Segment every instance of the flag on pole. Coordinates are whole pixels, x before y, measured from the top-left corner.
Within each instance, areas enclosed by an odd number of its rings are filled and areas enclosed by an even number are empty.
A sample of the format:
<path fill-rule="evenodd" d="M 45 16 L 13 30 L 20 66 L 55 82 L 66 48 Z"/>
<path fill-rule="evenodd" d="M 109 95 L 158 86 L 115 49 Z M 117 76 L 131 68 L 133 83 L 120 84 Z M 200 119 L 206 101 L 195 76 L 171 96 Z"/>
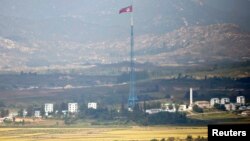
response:
<path fill-rule="evenodd" d="M 120 8 L 119 14 L 123 13 L 132 12 L 133 10 L 132 5 L 129 6 L 121 9 Z"/>

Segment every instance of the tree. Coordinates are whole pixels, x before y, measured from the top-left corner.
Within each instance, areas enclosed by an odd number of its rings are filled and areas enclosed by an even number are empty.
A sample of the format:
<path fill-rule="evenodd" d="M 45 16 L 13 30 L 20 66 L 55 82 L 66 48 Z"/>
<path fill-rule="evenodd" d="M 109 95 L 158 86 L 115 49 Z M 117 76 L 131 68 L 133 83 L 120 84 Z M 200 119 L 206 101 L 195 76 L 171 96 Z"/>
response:
<path fill-rule="evenodd" d="M 193 107 L 193 111 L 199 113 L 203 113 L 203 109 L 198 106 L 199 105 L 194 105 Z"/>
<path fill-rule="evenodd" d="M 193 137 L 190 135 L 188 135 L 186 139 L 186 141 L 193 141 Z"/>
<path fill-rule="evenodd" d="M 23 117 L 23 109 L 20 109 L 18 112 L 18 116 L 21 117 Z"/>
<path fill-rule="evenodd" d="M 146 109 L 146 101 L 144 99 L 143 104 L 143 110 L 145 113 Z"/>
<path fill-rule="evenodd" d="M 1 117 L 5 117 L 9 115 L 9 110 L 1 109 L 1 114 L 0 115 Z"/>
<path fill-rule="evenodd" d="M 85 103 L 83 101 L 82 103 L 80 103 L 79 110 L 82 114 L 83 113 L 87 110 L 87 107 Z"/>
<path fill-rule="evenodd" d="M 112 118 L 116 111 L 114 110 L 109 111 L 108 108 L 102 107 L 104 108 L 92 109 L 86 109 L 85 114 L 84 116 L 81 116 L 81 118 L 85 117 L 85 116 L 89 118 L 95 119 L 99 119 L 108 120 L 112 119 Z"/>
<path fill-rule="evenodd" d="M 42 116 L 45 115 L 45 106 L 43 104 L 40 109 L 42 109 L 40 111 Z"/>
<path fill-rule="evenodd" d="M 196 141 L 207 141 L 207 138 L 202 137 L 198 136 L 195 140 Z"/>
<path fill-rule="evenodd" d="M 170 94 L 167 94 L 166 93 L 165 98 L 170 99 L 171 97 L 171 95 Z"/>
<path fill-rule="evenodd" d="M 120 112 L 122 116 L 126 115 L 125 102 L 125 96 L 126 95 L 122 94 L 121 103 L 121 107 Z"/>
<path fill-rule="evenodd" d="M 32 116 L 34 111 L 32 106 L 29 106 L 27 109 L 27 116 L 31 117 Z"/>
<path fill-rule="evenodd" d="M 182 77 L 182 73 L 179 73 L 177 79 L 181 79 Z"/>
<path fill-rule="evenodd" d="M 225 105 L 221 104 L 216 104 L 218 103 L 214 104 L 214 108 L 218 110 L 225 111 L 226 110 Z"/>
<path fill-rule="evenodd" d="M 173 104 L 170 104 L 169 107 L 170 110 L 174 109 L 174 108 Z"/>
<path fill-rule="evenodd" d="M 60 104 L 60 109 L 59 107 L 60 111 L 65 110 L 67 110 L 68 106 L 67 103 L 63 102 Z"/>
<path fill-rule="evenodd" d="M 148 120 L 148 123 L 154 125 L 166 124 L 179 123 L 177 124 L 187 123 L 188 120 L 185 113 L 177 113 L 179 112 L 175 113 L 165 112 L 160 112 L 160 113 L 149 115 L 147 116 Z"/>

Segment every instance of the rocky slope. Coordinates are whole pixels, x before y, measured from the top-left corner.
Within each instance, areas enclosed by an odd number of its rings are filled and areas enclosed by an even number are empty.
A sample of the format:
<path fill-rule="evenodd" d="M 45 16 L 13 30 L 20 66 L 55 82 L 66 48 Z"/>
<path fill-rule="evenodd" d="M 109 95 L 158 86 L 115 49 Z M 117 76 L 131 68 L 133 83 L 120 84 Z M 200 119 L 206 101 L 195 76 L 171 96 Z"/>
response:
<path fill-rule="evenodd" d="M 136 61 L 142 63 L 149 62 L 157 65 L 174 64 L 199 64 L 210 63 L 233 62 L 240 62 L 249 61 L 250 47 L 250 34 L 241 30 L 239 26 L 232 24 L 214 24 L 216 25 L 200 26 L 195 26 L 183 27 L 175 31 L 160 35 L 150 35 L 136 36 L 135 41 L 135 47 Z M 48 41 L 38 41 L 23 43 L 4 38 L 0 38 L 0 45 L 1 69 L 12 69 L 34 67 L 50 67 L 71 65 L 71 67 L 78 66 L 85 64 L 94 64 L 98 63 L 103 64 L 108 64 L 117 63 L 129 60 L 129 39 L 125 40 L 119 40 L 100 42 L 94 42 L 86 44 L 77 42 L 55 41 L 56 42 Z"/>

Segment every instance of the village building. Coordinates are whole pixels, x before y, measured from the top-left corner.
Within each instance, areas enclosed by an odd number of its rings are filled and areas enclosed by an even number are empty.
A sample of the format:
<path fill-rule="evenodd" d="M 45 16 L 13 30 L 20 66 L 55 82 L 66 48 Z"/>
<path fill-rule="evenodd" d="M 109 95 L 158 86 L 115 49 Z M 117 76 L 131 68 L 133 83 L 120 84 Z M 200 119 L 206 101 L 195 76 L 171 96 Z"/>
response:
<path fill-rule="evenodd" d="M 77 113 L 78 111 L 78 103 L 68 103 L 68 112 L 71 113 Z"/>
<path fill-rule="evenodd" d="M 22 113 L 23 117 L 26 117 L 28 113 L 26 109 L 23 109 Z"/>
<path fill-rule="evenodd" d="M 235 111 L 236 109 L 236 105 L 233 103 L 229 103 L 224 105 L 226 110 L 229 111 Z"/>
<path fill-rule="evenodd" d="M 41 118 L 41 114 L 40 110 L 36 110 L 34 113 L 34 117 L 39 118 Z"/>
<path fill-rule="evenodd" d="M 149 114 L 155 114 L 163 111 L 161 110 L 163 109 L 146 109 L 146 111 L 145 112 Z"/>
<path fill-rule="evenodd" d="M 221 98 L 221 100 L 220 104 L 224 104 L 222 105 L 230 103 L 230 99 L 228 98 Z"/>
<path fill-rule="evenodd" d="M 163 111 L 170 112 L 176 112 L 176 108 L 175 104 L 171 103 L 164 103 L 166 104 L 162 104 L 161 107 Z"/>
<path fill-rule="evenodd" d="M 244 105 L 245 105 L 245 97 L 243 96 L 237 96 L 236 100 L 237 104 Z"/>
<path fill-rule="evenodd" d="M 44 107 L 44 111 L 46 116 L 47 116 L 51 113 L 53 113 L 53 104 L 51 103 L 46 103 Z"/>
<path fill-rule="evenodd" d="M 93 102 L 89 102 L 91 103 L 88 103 L 88 109 L 97 109 L 97 103 Z"/>
<path fill-rule="evenodd" d="M 18 116 L 18 110 L 16 109 L 9 109 L 9 113 L 8 117 L 12 118 Z"/>
<path fill-rule="evenodd" d="M 196 101 L 195 104 L 196 105 L 200 108 L 204 109 L 204 108 L 208 109 L 206 108 L 210 108 L 210 104 L 209 101 Z"/>
<path fill-rule="evenodd" d="M 210 101 L 210 106 L 212 107 L 216 104 L 220 104 L 220 102 L 219 98 L 212 98 Z"/>
<path fill-rule="evenodd" d="M 187 111 L 187 105 L 179 105 L 178 111 L 180 112 L 184 112 Z"/>

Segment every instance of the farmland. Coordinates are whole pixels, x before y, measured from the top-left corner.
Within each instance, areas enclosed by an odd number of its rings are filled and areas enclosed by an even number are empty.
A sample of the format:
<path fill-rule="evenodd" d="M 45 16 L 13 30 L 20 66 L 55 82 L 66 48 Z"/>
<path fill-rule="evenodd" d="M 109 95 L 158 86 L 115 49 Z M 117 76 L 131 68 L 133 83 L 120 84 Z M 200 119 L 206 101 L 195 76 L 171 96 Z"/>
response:
<path fill-rule="evenodd" d="M 93 141 L 129 141 L 133 140 L 140 141 L 148 141 L 152 139 L 159 139 L 173 137 L 183 139 L 187 137 L 187 135 L 191 135 L 194 137 L 202 136 L 207 137 L 207 127 L 191 127 L 171 126 L 143 127 L 133 126 L 135 127 L 121 127 L 113 128 L 115 127 L 106 128 L 108 127 L 102 128 L 103 127 L 92 128 L 94 127 L 88 128 L 0 128 L 0 140 L 20 141 L 24 140 L 26 141 L 39 140 L 43 141 L 44 140 L 60 141 L 65 140 L 70 140 Z"/>

